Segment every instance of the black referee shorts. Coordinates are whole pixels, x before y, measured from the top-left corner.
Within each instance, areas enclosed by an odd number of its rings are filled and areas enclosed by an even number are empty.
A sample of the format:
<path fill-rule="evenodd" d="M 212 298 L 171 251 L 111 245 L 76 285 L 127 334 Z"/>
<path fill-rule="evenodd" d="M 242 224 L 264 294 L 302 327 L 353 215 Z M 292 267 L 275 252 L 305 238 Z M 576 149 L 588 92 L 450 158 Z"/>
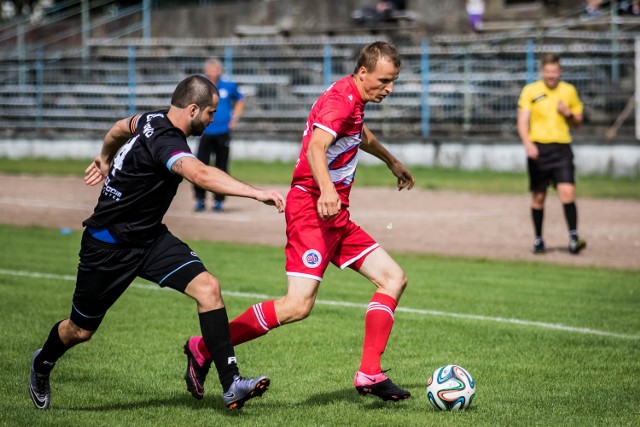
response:
<path fill-rule="evenodd" d="M 148 247 L 127 247 L 123 245 L 106 243 L 94 238 L 86 229 L 82 237 L 76 286 L 73 298 L 73 304 L 70 318 L 75 324 L 84 329 L 92 331 L 98 328 L 107 311 L 138 276 L 158 284 L 162 287 L 170 287 L 183 293 L 189 282 L 206 269 L 196 254 L 184 243 L 167 231 Z"/>
<path fill-rule="evenodd" d="M 531 192 L 535 192 L 546 191 L 547 187 L 552 183 L 554 187 L 559 183 L 568 183 L 575 184 L 575 169 L 573 160 L 574 156 L 570 144 L 560 143 L 536 143 L 535 143 L 539 151 L 539 155 L 537 159 L 528 158 L 529 188 Z"/>

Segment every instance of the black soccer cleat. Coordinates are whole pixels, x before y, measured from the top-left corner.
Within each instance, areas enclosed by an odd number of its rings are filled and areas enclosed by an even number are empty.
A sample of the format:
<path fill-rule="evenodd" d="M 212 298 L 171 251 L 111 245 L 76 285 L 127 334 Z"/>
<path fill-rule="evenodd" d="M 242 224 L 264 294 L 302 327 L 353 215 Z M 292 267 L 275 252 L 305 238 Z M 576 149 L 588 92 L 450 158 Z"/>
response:
<path fill-rule="evenodd" d="M 227 391 L 223 393 L 222 397 L 225 404 L 229 409 L 241 409 L 246 401 L 255 397 L 260 397 L 268 390 L 270 383 L 270 379 L 265 376 L 258 377 L 253 379 L 248 379 L 244 378 L 239 375 L 236 375 L 232 384 Z"/>
<path fill-rule="evenodd" d="M 539 237 L 534 240 L 534 244 L 531 250 L 533 254 L 541 254 L 546 252 L 544 241 L 542 238 Z"/>
<path fill-rule="evenodd" d="M 34 366 L 34 362 L 41 350 L 40 348 L 33 353 L 30 377 L 30 396 L 32 401 L 37 409 L 44 410 L 48 408 L 50 404 L 50 385 L 49 380 L 50 374 L 40 374 L 35 371 Z"/>
<path fill-rule="evenodd" d="M 368 375 L 358 371 L 355 376 L 354 381 L 355 388 L 360 395 L 364 396 L 368 394 L 372 394 L 379 397 L 384 401 L 397 401 L 406 399 L 412 396 L 410 392 L 395 385 L 383 372 L 375 375 Z"/>
<path fill-rule="evenodd" d="M 586 248 L 586 241 L 580 239 L 576 237 L 577 238 L 571 238 L 569 242 L 569 251 L 570 253 L 575 255 L 579 253 L 582 249 Z"/>
<path fill-rule="evenodd" d="M 193 354 L 189 346 L 189 341 L 188 339 L 184 346 L 184 352 L 187 357 L 187 368 L 184 377 L 188 391 L 191 393 L 194 398 L 201 400 L 204 396 L 204 384 L 211 365 L 211 361 L 206 361 L 202 366 L 198 364 L 196 357 Z"/>

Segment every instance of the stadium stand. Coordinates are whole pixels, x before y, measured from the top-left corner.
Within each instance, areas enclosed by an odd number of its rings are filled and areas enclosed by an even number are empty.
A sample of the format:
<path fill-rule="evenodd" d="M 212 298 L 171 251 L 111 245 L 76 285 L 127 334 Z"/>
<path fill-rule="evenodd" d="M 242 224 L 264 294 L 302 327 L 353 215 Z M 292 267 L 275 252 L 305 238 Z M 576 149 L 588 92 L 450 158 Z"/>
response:
<path fill-rule="evenodd" d="M 626 30 L 617 33 L 560 28 L 540 29 L 534 39 L 528 31 L 516 30 L 508 33 L 488 31 L 480 34 L 439 34 L 416 40 L 401 34 L 316 35 L 252 35 L 212 38 L 141 37 L 140 24 L 131 18 L 142 13 L 140 4 L 121 7 L 114 13 L 104 0 L 95 3 L 95 17 L 89 33 L 95 35 L 79 43 L 81 29 L 77 24 L 63 34 L 51 35 L 48 26 L 77 19 L 77 2 L 67 0 L 65 18 L 60 7 L 36 23 L 21 23 L 29 28 L 20 51 L 15 45 L 18 24 L 15 20 L 0 27 L 0 124 L 5 135 L 39 135 L 51 129 L 69 134 L 102 135 L 114 119 L 140 111 L 166 107 L 175 83 L 190 74 L 200 73 L 203 61 L 215 55 L 225 61 L 227 75 L 238 83 L 249 99 L 237 132 L 246 136 L 272 134 L 283 137 L 300 135 L 310 106 L 329 83 L 352 72 L 353 61 L 362 45 L 378 39 L 389 39 L 397 44 L 403 57 L 403 67 L 393 95 L 384 104 L 368 106 L 367 119 L 370 127 L 389 138 L 441 138 L 470 136 L 481 132 L 498 141 L 515 138 L 515 104 L 523 84 L 537 76 L 537 54 L 546 51 L 562 52 L 566 79 L 576 85 L 585 102 L 587 122 L 580 132 L 590 138 L 602 136 L 623 110 L 635 90 L 635 33 Z M 634 125 L 627 119 L 619 128 L 618 138 L 631 138 Z M 425 135 L 425 119 L 429 125 L 429 134 Z"/>

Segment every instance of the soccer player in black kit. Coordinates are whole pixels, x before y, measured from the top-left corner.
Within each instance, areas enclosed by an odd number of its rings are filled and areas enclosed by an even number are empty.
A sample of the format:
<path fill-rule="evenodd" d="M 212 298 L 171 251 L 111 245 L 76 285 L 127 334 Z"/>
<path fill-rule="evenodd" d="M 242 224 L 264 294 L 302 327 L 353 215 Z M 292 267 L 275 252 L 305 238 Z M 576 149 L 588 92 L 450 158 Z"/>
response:
<path fill-rule="evenodd" d="M 87 185 L 95 185 L 106 180 L 91 218 L 84 221 L 85 230 L 82 237 L 78 270 L 70 317 L 55 324 L 42 348 L 35 351 L 32 361 L 30 380 L 30 396 L 37 409 L 47 409 L 50 404 L 50 373 L 58 359 L 74 345 L 89 340 L 98 328 L 108 310 L 137 276 L 183 293 L 196 301 L 202 335 L 214 361 L 223 390 L 223 400 L 228 409 L 241 408 L 248 399 L 262 395 L 269 386 L 270 379 L 264 376 L 248 379 L 240 376 L 229 332 L 228 319 L 218 280 L 208 272 L 199 258 L 187 245 L 171 234 L 162 221 L 183 178 L 209 191 L 227 195 L 251 198 L 277 208 L 280 213 L 284 210 L 285 198 L 278 192 L 261 190 L 236 180 L 220 170 L 203 164 L 191 152 L 185 137 L 200 135 L 210 121 L 218 103 L 219 95 L 215 85 L 203 77 L 193 75 L 180 82 L 173 93 L 170 109 L 137 115 L 116 122 L 105 137 L 100 153 L 86 170 L 84 180 Z M 188 390 L 198 398 L 203 398 L 203 390 Z M 193 374 L 192 366 L 187 366 L 186 377 Z"/>

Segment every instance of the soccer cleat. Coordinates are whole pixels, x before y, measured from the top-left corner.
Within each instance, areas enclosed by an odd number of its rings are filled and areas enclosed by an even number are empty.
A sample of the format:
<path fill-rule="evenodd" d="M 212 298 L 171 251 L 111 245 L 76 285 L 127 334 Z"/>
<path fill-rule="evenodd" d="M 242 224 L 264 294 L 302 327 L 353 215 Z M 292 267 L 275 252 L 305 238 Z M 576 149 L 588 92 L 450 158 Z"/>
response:
<path fill-rule="evenodd" d="M 539 237 L 535 239 L 534 244 L 531 250 L 533 254 L 541 254 L 546 252 L 546 250 L 545 245 L 543 239 Z"/>
<path fill-rule="evenodd" d="M 184 352 L 187 357 L 187 366 L 184 378 L 186 383 L 187 389 L 195 399 L 203 399 L 204 395 L 204 384 L 211 365 L 211 361 L 205 361 L 201 366 L 198 362 L 191 349 L 189 344 L 191 340 L 187 340 L 184 346 Z"/>
<path fill-rule="evenodd" d="M 36 408 L 39 409 L 44 410 L 48 408 L 50 404 L 50 391 L 49 374 L 43 375 L 35 372 L 34 365 L 35 358 L 37 357 L 41 350 L 40 348 L 33 353 L 30 377 L 30 396 Z"/>
<path fill-rule="evenodd" d="M 580 239 L 576 237 L 577 238 L 571 238 L 569 242 L 569 250 L 571 254 L 577 254 L 583 249 L 586 247 L 586 241 Z"/>
<path fill-rule="evenodd" d="M 214 201 L 213 211 L 216 212 L 223 212 L 224 208 L 223 202 L 221 201 L 216 201 L 218 200 Z"/>
<path fill-rule="evenodd" d="M 360 395 L 364 396 L 368 394 L 373 394 L 385 401 L 397 401 L 409 398 L 411 396 L 410 392 L 397 386 L 383 373 L 372 375 L 368 375 L 358 371 L 355 376 L 354 383 L 356 389 Z"/>
<path fill-rule="evenodd" d="M 205 211 L 205 201 L 201 199 L 197 199 L 196 202 L 194 209 L 195 212 L 201 212 Z"/>
<path fill-rule="evenodd" d="M 239 409 L 243 407 L 245 402 L 250 399 L 256 397 L 260 397 L 268 390 L 270 383 L 270 379 L 265 376 L 258 377 L 253 379 L 247 379 L 240 376 L 236 375 L 232 384 L 227 391 L 223 393 L 222 397 L 225 404 L 229 409 Z"/>

